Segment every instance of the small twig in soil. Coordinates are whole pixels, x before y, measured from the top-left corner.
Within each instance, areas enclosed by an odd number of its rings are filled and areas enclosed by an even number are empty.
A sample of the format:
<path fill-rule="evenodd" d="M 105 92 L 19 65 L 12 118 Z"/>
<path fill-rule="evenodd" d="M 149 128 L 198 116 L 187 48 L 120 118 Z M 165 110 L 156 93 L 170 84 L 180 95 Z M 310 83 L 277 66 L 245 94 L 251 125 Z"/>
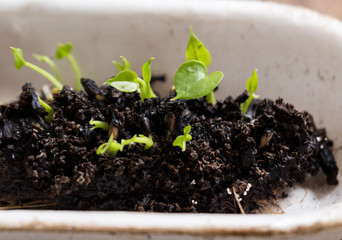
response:
<path fill-rule="evenodd" d="M 237 193 L 236 194 L 236 190 L 234 186 L 232 186 L 233 194 L 236 201 L 238 205 L 241 212 L 241 214 L 245 214 L 245 212 L 240 202 L 241 200 L 241 199 Z"/>

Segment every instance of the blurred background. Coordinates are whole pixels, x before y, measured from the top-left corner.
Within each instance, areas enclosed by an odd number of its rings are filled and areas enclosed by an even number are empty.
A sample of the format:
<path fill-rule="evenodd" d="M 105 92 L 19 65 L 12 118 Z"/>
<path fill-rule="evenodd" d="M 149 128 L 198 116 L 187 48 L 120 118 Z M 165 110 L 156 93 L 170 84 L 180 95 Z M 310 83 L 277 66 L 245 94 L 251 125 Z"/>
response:
<path fill-rule="evenodd" d="M 309 8 L 309 9 L 314 10 L 323 14 L 329 15 L 333 17 L 337 18 L 342 21 L 342 0 L 260 0 L 262 1 L 266 1 L 273 2 L 282 3 Z"/>

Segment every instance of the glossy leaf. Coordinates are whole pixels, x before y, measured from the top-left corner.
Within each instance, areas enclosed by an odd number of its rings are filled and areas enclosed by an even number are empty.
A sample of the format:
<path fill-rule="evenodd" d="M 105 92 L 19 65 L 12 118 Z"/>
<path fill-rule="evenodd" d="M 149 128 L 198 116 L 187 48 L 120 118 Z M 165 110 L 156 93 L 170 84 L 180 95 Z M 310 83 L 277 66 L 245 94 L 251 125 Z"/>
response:
<path fill-rule="evenodd" d="M 126 82 L 116 81 L 109 84 L 109 85 L 119 90 L 119 91 L 126 92 L 131 93 L 129 92 L 134 92 L 138 90 L 138 84 L 133 82 Z"/>
<path fill-rule="evenodd" d="M 223 78 L 223 72 L 214 72 L 207 76 L 207 70 L 205 66 L 201 61 L 192 60 L 184 63 L 180 66 L 175 75 L 174 82 L 175 87 L 177 95 L 174 99 L 179 99 L 177 98 L 186 99 L 194 99 L 206 96 L 212 92 Z"/>
<path fill-rule="evenodd" d="M 193 60 L 197 60 L 202 62 L 207 68 L 211 63 L 211 56 L 209 52 L 204 45 L 194 34 L 190 26 L 190 35 L 185 55 L 186 61 Z"/>

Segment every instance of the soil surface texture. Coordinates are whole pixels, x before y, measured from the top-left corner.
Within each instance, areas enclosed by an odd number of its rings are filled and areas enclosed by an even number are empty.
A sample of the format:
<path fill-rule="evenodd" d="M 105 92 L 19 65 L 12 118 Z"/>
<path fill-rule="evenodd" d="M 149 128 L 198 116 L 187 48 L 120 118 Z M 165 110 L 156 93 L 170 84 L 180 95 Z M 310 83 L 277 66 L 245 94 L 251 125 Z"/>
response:
<path fill-rule="evenodd" d="M 161 212 L 185 212 L 248 213 L 254 212 L 266 203 L 273 202 L 281 196 L 284 190 L 298 182 L 302 182 L 307 174 L 315 175 L 321 169 L 327 177 L 327 184 L 337 184 L 338 169 L 334 157 L 329 149 L 333 145 L 326 135 L 325 130 L 316 128 L 312 116 L 306 112 L 300 112 L 280 98 L 274 101 L 267 99 L 253 102 L 246 116 L 242 116 L 239 105 L 248 98 L 246 91 L 235 99 L 229 97 L 213 106 L 207 103 L 205 99 L 170 101 L 172 97 L 147 99 L 142 102 L 138 93 L 122 93 L 107 85 L 99 87 L 92 80 L 82 79 L 84 91 L 78 92 L 67 86 L 54 95 L 54 100 L 49 103 L 54 110 L 52 124 L 43 120 L 46 114 L 30 84 L 25 84 L 18 100 L 10 104 L 0 106 L 0 207 L 18 206 L 51 209 L 150 211 Z M 121 139 L 128 139 L 137 134 L 152 136 L 154 143 L 150 149 L 144 151 L 144 145 L 138 143 L 127 146 L 115 156 L 107 154 L 97 155 L 96 150 L 103 143 L 107 142 L 111 132 L 119 143 Z M 186 151 L 172 145 L 177 136 L 182 135 L 184 127 L 190 125 L 192 139 L 186 143 Z M 92 118 L 110 123 L 109 131 L 101 129 L 93 129 L 89 122 Z"/>

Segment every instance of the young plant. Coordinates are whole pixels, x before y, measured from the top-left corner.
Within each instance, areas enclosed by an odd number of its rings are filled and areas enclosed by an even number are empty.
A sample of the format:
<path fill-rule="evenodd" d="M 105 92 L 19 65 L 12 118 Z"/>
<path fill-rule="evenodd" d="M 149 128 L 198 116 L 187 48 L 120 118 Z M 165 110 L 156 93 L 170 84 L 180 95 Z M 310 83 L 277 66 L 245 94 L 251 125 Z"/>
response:
<path fill-rule="evenodd" d="M 94 120 L 95 119 L 91 119 L 89 122 L 90 125 L 92 125 L 94 126 L 90 129 L 93 130 L 99 128 L 105 130 L 109 130 L 109 124 L 107 122 Z"/>
<path fill-rule="evenodd" d="M 171 100 L 180 99 L 194 99 L 202 97 L 207 96 L 207 101 L 214 105 L 217 104 L 213 95 L 213 91 L 221 81 L 223 77 L 223 73 L 219 71 L 214 72 L 209 75 L 205 66 L 203 63 L 197 60 L 191 60 L 182 64 L 176 72 L 174 79 L 174 85 L 176 90 L 177 96 Z"/>
<path fill-rule="evenodd" d="M 174 140 L 173 145 L 173 146 L 177 146 L 181 148 L 183 153 L 186 149 L 186 142 L 191 140 L 192 138 L 192 137 L 189 133 L 191 129 L 191 126 L 189 125 L 185 127 L 183 131 L 184 133 L 184 134 L 179 136 Z"/>
<path fill-rule="evenodd" d="M 190 26 L 190 35 L 185 55 L 186 62 L 181 65 L 177 71 L 174 78 L 174 84 L 177 95 L 174 99 L 194 99 L 206 96 L 206 100 L 214 106 L 216 102 L 213 91 L 217 86 L 223 77 L 223 73 L 219 71 L 211 73 L 208 77 L 207 68 L 211 63 L 211 56 L 209 52 L 204 45 L 194 34 Z"/>
<path fill-rule="evenodd" d="M 53 60 L 49 57 L 44 55 L 33 54 L 33 55 L 37 60 L 41 62 L 46 63 L 51 67 L 54 73 L 56 79 L 60 82 L 61 82 L 61 77 L 57 66 Z"/>
<path fill-rule="evenodd" d="M 137 91 L 140 93 L 141 99 L 144 103 L 144 99 L 155 98 L 156 96 L 152 89 L 150 85 L 151 77 L 151 72 L 150 65 L 153 58 L 150 58 L 142 67 L 142 71 L 143 79 L 139 78 L 139 77 L 134 71 L 130 70 L 130 63 L 123 57 L 124 64 L 122 65 L 116 62 L 114 63 L 120 71 L 115 77 L 109 80 L 105 83 L 123 92 L 133 92 Z"/>
<path fill-rule="evenodd" d="M 132 138 L 128 139 L 122 139 L 120 144 L 114 139 L 113 135 L 112 133 L 108 141 L 108 142 L 101 144 L 98 148 L 96 152 L 99 155 L 103 155 L 107 151 L 110 155 L 115 156 L 117 155 L 118 151 L 123 151 L 124 147 L 132 143 L 138 143 L 145 144 L 144 150 L 147 150 L 152 147 L 153 143 L 154 143 L 152 137 L 147 137 L 141 134 L 137 135 L 134 135 Z"/>
<path fill-rule="evenodd" d="M 76 78 L 75 89 L 76 91 L 80 91 L 81 89 L 81 72 L 75 59 L 71 52 L 73 45 L 72 47 L 72 43 L 61 44 L 59 43 L 55 54 L 55 58 L 58 59 L 68 58 L 74 70 Z"/>
<path fill-rule="evenodd" d="M 248 99 L 244 102 L 240 104 L 240 109 L 243 113 L 245 115 L 249 107 L 251 102 L 253 99 L 257 99 L 259 96 L 254 93 L 255 92 L 257 91 L 258 83 L 257 69 L 255 69 L 251 77 L 250 76 L 246 84 L 246 90 L 248 91 L 249 95 Z"/>
<path fill-rule="evenodd" d="M 119 56 L 122 58 L 123 62 L 123 64 L 121 64 L 118 62 L 113 60 L 112 62 L 117 68 L 120 72 L 126 70 L 131 70 L 131 65 L 129 61 L 125 58 L 123 56 Z"/>
<path fill-rule="evenodd" d="M 54 112 L 54 110 L 38 96 L 38 100 L 47 113 L 47 114 L 44 119 L 49 123 L 53 122 L 52 121 L 53 116 Z"/>
<path fill-rule="evenodd" d="M 64 87 L 63 86 L 60 81 L 46 71 L 35 65 L 25 61 L 23 57 L 23 53 L 21 49 L 20 48 L 10 47 L 11 48 L 13 52 L 14 58 L 15 67 L 19 70 L 21 69 L 21 67 L 25 65 L 26 66 L 38 72 L 45 77 L 59 90 L 60 90 Z"/>

